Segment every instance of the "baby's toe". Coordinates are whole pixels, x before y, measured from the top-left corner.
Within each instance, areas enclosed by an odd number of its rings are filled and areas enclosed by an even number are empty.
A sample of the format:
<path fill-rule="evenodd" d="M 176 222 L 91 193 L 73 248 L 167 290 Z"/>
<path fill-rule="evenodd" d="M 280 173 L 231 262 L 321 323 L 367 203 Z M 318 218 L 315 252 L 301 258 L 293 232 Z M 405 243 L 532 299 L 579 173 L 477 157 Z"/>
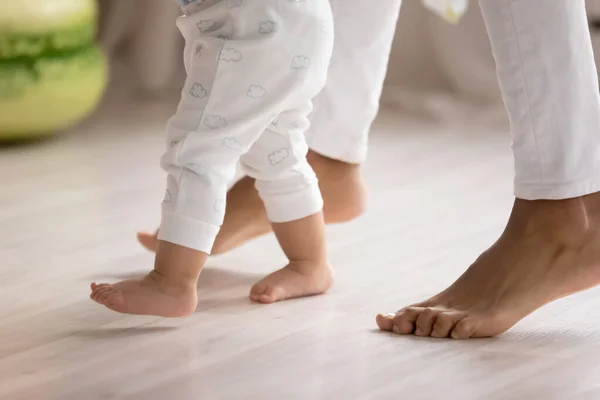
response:
<path fill-rule="evenodd" d="M 99 294 L 98 295 L 98 302 L 103 303 L 105 302 L 106 298 L 110 295 L 115 292 L 115 291 L 114 287 L 110 286 L 106 287 L 105 287 L 98 289 Z"/>
<path fill-rule="evenodd" d="M 265 294 L 268 288 L 266 284 L 262 282 L 257 282 L 251 289 L 250 294 L 250 298 L 254 301 L 259 301 L 261 296 Z"/>
<path fill-rule="evenodd" d="M 100 285 L 92 284 L 93 286 L 92 292 L 90 296 L 91 299 L 95 301 L 98 301 L 103 292 L 106 290 L 107 286 L 108 285 Z"/>
<path fill-rule="evenodd" d="M 258 301 L 263 304 L 271 304 L 275 302 L 276 301 L 276 297 L 272 294 L 262 294 L 264 295 L 260 295 Z"/>
<path fill-rule="evenodd" d="M 111 285 L 106 283 L 97 284 L 94 282 L 92 283 L 91 283 L 90 287 L 93 293 L 94 292 L 95 292 L 101 288 L 106 287 Z"/>
<path fill-rule="evenodd" d="M 270 304 L 278 301 L 285 300 L 288 296 L 286 295 L 286 291 L 283 287 L 279 286 L 269 286 L 265 291 L 260 297 L 259 301 L 264 304 Z"/>

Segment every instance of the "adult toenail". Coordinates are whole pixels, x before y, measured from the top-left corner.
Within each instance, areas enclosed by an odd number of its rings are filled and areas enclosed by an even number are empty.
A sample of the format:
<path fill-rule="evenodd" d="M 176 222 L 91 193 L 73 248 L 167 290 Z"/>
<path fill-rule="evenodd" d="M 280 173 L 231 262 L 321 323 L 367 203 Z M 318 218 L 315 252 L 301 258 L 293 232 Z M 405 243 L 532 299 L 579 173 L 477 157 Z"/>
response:
<path fill-rule="evenodd" d="M 400 334 L 401 333 L 399 329 L 396 325 L 393 325 L 392 331 L 397 334 Z"/>
<path fill-rule="evenodd" d="M 396 314 L 394 313 L 387 313 L 382 315 L 385 317 L 388 318 L 394 318 Z"/>
<path fill-rule="evenodd" d="M 417 328 L 415 331 L 415 335 L 420 336 L 424 335 L 424 332 L 421 330 Z"/>

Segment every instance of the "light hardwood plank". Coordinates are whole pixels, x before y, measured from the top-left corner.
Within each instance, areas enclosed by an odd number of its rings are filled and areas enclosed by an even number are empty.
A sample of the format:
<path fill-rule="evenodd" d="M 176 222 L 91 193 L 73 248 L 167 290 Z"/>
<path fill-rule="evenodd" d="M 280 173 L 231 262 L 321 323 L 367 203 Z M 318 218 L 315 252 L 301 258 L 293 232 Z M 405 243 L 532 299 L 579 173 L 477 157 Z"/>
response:
<path fill-rule="evenodd" d="M 0 150 L 0 399 L 64 399 L 355 399 L 600 399 L 597 359 L 600 349 L 600 290 L 592 290 L 560 301 L 535 313 L 505 335 L 495 339 L 460 342 L 397 337 L 376 331 L 374 321 L 376 312 L 393 310 L 432 294 L 451 282 L 501 231 L 512 202 L 511 187 L 512 160 L 506 130 L 467 126 L 438 126 L 384 112 L 374 127 L 370 158 L 364 169 L 370 192 L 369 212 L 349 225 L 328 227 L 331 259 L 338 271 L 335 289 L 325 296 L 260 307 L 245 298 L 253 282 L 285 261 L 272 236 L 263 237 L 227 255 L 212 258 L 201 278 L 199 311 L 188 319 L 176 320 L 119 315 L 99 307 L 87 298 L 91 280 L 114 280 L 141 274 L 152 266 L 152 257 L 135 243 L 135 230 L 156 227 L 164 178 L 157 164 L 163 148 L 163 127 L 174 104 L 109 100 L 98 115 L 68 134 L 46 143 Z"/>

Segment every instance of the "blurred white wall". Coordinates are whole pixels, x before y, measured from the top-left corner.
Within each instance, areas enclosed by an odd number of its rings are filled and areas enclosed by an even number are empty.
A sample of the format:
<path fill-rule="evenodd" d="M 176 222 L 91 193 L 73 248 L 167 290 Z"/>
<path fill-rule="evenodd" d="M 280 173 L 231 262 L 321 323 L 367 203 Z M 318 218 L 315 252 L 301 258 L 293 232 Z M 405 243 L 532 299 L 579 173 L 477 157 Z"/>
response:
<path fill-rule="evenodd" d="M 472 1 L 466 14 L 458 25 L 449 24 L 424 8 L 421 2 L 406 0 L 402 8 L 390 62 L 383 100 L 384 105 L 402 109 L 438 120 L 463 120 L 467 114 L 471 118 L 479 116 L 484 119 L 504 120 L 499 90 L 496 79 L 494 62 L 484 24 L 477 1 Z"/>

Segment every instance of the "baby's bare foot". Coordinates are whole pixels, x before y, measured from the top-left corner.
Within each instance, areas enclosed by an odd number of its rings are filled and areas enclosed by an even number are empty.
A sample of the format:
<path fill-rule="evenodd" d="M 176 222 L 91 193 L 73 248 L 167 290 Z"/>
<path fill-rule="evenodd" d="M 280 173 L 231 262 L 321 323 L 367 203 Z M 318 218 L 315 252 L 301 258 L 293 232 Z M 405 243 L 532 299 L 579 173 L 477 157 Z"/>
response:
<path fill-rule="evenodd" d="M 256 302 L 267 304 L 289 299 L 323 294 L 329 290 L 333 283 L 333 270 L 329 264 L 325 263 L 309 262 L 303 263 L 290 263 L 285 267 L 267 276 L 253 286 L 250 293 L 250 299 Z"/>
<path fill-rule="evenodd" d="M 506 230 L 499 240 L 487 251 L 450 287 L 429 300 L 406 307 L 395 313 L 377 315 L 377 323 L 380 329 L 406 335 L 410 334 L 440 338 L 451 337 L 457 339 L 494 336 L 503 333 L 523 318 L 542 306 L 555 300 L 600 284 L 600 193 L 582 198 L 556 201 L 540 201 L 532 202 L 517 200 Z"/>
<path fill-rule="evenodd" d="M 342 162 L 325 157 L 311 151 L 307 157 L 319 180 L 319 185 L 324 202 L 324 217 L 327 224 L 347 222 L 359 216 L 365 208 L 365 191 L 360 173 L 360 166 Z M 224 222 L 212 250 L 212 254 L 220 254 L 233 249 L 256 237 L 269 233 L 271 229 L 263 204 L 255 188 L 254 178 L 246 177 L 235 184 L 230 190 L 227 196 L 226 213 Z M 158 240 L 157 233 L 138 233 L 138 240 L 148 250 L 155 251 Z"/>
<path fill-rule="evenodd" d="M 192 284 L 181 284 L 171 282 L 154 271 L 142 279 L 126 280 L 113 284 L 101 284 L 91 283 L 92 292 L 90 298 L 114 311 L 122 313 L 144 315 L 153 315 L 172 318 L 188 316 L 194 311 L 197 305 L 197 286 Z"/>

